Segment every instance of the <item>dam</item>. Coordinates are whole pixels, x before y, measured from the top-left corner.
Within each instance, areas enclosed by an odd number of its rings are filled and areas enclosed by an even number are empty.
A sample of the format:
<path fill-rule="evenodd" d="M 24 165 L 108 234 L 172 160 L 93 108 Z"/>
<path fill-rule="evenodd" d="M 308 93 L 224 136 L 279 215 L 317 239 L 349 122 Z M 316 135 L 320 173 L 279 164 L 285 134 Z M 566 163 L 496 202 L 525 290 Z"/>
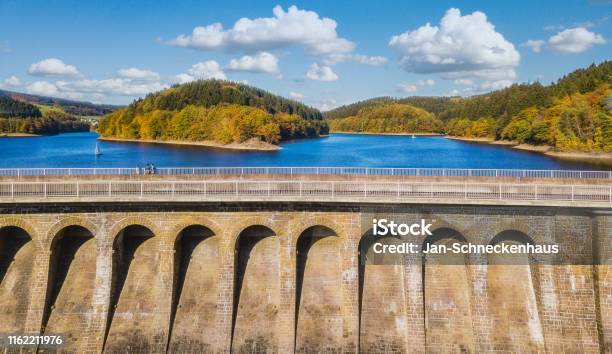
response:
<path fill-rule="evenodd" d="M 322 168 L 244 168 L 160 169 L 152 176 L 128 169 L 32 169 L 0 171 L 0 334 L 62 335 L 62 346 L 5 346 L 3 352 L 130 353 L 305 353 L 579 352 L 592 353 L 612 352 L 612 176 L 607 171 L 560 171 Z M 451 262 L 435 255 L 419 256 L 404 254 L 379 263 L 372 251 L 371 215 L 397 215 L 412 221 L 429 220 L 432 235 L 414 236 L 420 244 L 476 243 L 483 244 L 558 244 L 561 250 L 554 263 L 527 259 L 508 265 L 500 255 L 453 256 Z"/>

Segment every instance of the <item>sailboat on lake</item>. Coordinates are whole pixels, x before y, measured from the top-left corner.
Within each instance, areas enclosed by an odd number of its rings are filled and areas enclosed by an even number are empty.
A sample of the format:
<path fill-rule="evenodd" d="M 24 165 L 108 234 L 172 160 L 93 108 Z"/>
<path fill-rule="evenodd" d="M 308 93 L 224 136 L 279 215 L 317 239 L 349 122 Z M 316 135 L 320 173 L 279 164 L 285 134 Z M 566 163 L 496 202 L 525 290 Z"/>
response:
<path fill-rule="evenodd" d="M 98 156 L 102 155 L 102 153 L 99 146 L 98 142 L 96 142 L 95 150 L 94 154 L 96 155 L 94 156 Z"/>

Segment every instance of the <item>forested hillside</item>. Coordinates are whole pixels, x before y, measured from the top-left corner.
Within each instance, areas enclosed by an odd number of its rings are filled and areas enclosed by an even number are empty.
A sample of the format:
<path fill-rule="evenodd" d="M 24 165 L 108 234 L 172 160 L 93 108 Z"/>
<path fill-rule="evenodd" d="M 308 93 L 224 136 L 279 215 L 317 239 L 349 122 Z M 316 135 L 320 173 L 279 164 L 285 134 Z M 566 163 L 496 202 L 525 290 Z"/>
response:
<path fill-rule="evenodd" d="M 602 84 L 593 91 L 583 93 L 575 93 L 556 100 L 553 104 L 546 108 L 530 107 L 524 109 L 514 116 L 510 121 L 501 131 L 501 138 L 523 143 L 552 145 L 562 151 L 581 151 L 612 152 L 612 91 L 608 85 Z"/>
<path fill-rule="evenodd" d="M 420 108 L 417 108 L 408 104 L 380 102 L 373 106 L 366 106 L 360 109 L 356 115 L 351 117 L 329 120 L 330 128 L 335 131 L 367 132 L 372 133 L 443 133 L 444 124 L 435 115 Z"/>
<path fill-rule="evenodd" d="M 111 112 L 121 107 L 120 106 L 101 104 L 96 104 L 88 102 L 69 100 L 60 98 L 50 97 L 0 90 L 0 96 L 8 97 L 16 101 L 26 103 L 34 106 L 39 105 L 54 107 L 58 107 L 66 113 L 77 116 L 100 116 Z"/>
<path fill-rule="evenodd" d="M 89 125 L 72 115 L 62 112 L 50 110 L 43 114 L 37 107 L 31 104 L 15 100 L 7 96 L 0 96 L 0 133 L 39 134 L 55 134 L 60 132 L 89 131 Z"/>
<path fill-rule="evenodd" d="M 255 138 L 271 143 L 294 138 L 313 137 L 329 133 L 320 111 L 298 102 L 274 95 L 260 89 L 232 82 L 217 80 L 201 80 L 170 88 L 135 101 L 127 107 L 110 114 L 100 121 L 98 131 L 104 137 L 163 140 L 198 141 L 210 140 L 222 143 L 239 143 Z"/>
<path fill-rule="evenodd" d="M 556 82 L 546 86 L 539 83 L 516 84 L 504 89 L 481 95 L 464 98 L 456 97 L 412 97 L 401 99 L 395 99 L 387 97 L 368 100 L 341 107 L 325 113 L 333 130 L 341 130 L 335 121 L 342 118 L 352 121 L 354 117 L 365 116 L 361 111 L 394 103 L 406 103 L 434 114 L 444 125 L 444 132 L 450 135 L 468 137 L 483 137 L 500 140 L 512 140 L 520 143 L 543 144 L 552 146 L 561 151 L 577 151 L 612 152 L 612 91 L 612 61 L 605 61 L 600 64 L 577 70 L 561 78 Z M 343 126 L 342 130 L 361 131 L 358 126 Z M 362 126 L 370 126 L 367 122 Z"/>
<path fill-rule="evenodd" d="M 33 117 L 31 118 L 41 117 L 41 113 L 39 109 L 35 106 L 28 103 L 18 101 L 14 100 L 7 96 L 0 95 L 0 117 Z"/>
<path fill-rule="evenodd" d="M 398 100 L 390 97 L 379 97 L 361 101 L 350 104 L 341 106 L 326 112 L 324 114 L 325 119 L 330 120 L 349 117 L 357 115 L 361 109 L 373 107 L 383 104 L 388 103 L 393 103 L 398 102 Z"/>

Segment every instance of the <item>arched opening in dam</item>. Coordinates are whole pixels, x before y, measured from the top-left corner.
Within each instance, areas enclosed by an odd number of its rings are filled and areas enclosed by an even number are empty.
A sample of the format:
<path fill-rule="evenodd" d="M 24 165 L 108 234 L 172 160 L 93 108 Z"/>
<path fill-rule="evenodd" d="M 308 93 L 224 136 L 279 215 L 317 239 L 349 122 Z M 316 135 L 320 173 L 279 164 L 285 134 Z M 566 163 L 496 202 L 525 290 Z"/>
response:
<path fill-rule="evenodd" d="M 171 319 L 170 338 L 168 353 L 180 353 L 211 352 L 215 328 L 217 296 L 218 292 L 219 256 L 219 238 L 207 227 L 200 225 L 192 225 L 185 228 L 178 234 L 175 244 L 174 279 Z"/>
<path fill-rule="evenodd" d="M 489 308 L 493 323 L 492 336 L 493 345 L 499 350 L 514 352 L 544 352 L 544 340 L 537 300 L 537 270 L 532 269 L 531 260 L 529 254 L 504 254 L 499 252 L 488 255 L 487 282 L 488 286 Z M 515 245 L 528 244 L 536 244 L 529 236 L 519 231 L 509 230 L 500 233 L 493 238 L 490 244 L 494 245 L 503 244 Z"/>
<path fill-rule="evenodd" d="M 28 311 L 30 295 L 30 287 L 33 270 L 35 255 L 35 246 L 31 239 L 30 235 L 23 229 L 15 226 L 8 226 L 0 228 L 0 313 L 3 317 L 0 321 L 0 333 L 17 333 L 24 330 L 25 322 Z"/>
<path fill-rule="evenodd" d="M 44 333 L 56 334 L 61 333 L 65 337 L 64 348 L 68 351 L 78 351 L 85 347 L 87 339 L 87 329 L 92 310 L 96 271 L 96 240 L 91 231 L 82 226 L 74 225 L 65 227 L 57 233 L 52 241 L 48 280 L 48 284 L 42 328 Z"/>
<path fill-rule="evenodd" d="M 450 228 L 439 228 L 426 238 L 422 245 L 423 255 L 423 292 L 426 340 L 426 351 L 434 353 L 441 352 L 475 352 L 475 347 L 472 328 L 471 293 L 470 278 L 468 274 L 468 261 L 465 254 L 455 254 L 450 251 L 450 247 L 455 243 L 466 244 L 466 239 L 458 232 Z M 445 248 L 449 249 L 445 254 L 441 251 Z M 428 250 L 441 252 L 424 253 Z"/>
<path fill-rule="evenodd" d="M 112 283 L 109 316 L 108 332 L 105 344 L 105 352 L 152 352 L 162 339 L 163 327 L 168 324 L 164 319 L 159 304 L 163 302 L 162 296 L 159 292 L 158 277 L 159 258 L 158 251 L 159 246 L 153 232 L 147 227 L 140 225 L 130 225 L 121 230 L 116 237 L 113 246 L 113 262 Z"/>
<path fill-rule="evenodd" d="M 243 353 L 278 352 L 277 342 L 279 334 L 278 314 L 280 303 L 280 240 L 274 231 L 264 225 L 254 225 L 246 228 L 238 236 L 235 249 L 234 288 L 232 339 L 232 352 Z"/>
<path fill-rule="evenodd" d="M 342 347 L 342 330 L 343 326 L 342 309 L 341 256 L 340 258 L 339 236 L 331 229 L 324 226 L 312 226 L 301 233 L 296 243 L 296 335 L 295 352 L 300 353 L 333 352 L 340 352 Z"/>
<path fill-rule="evenodd" d="M 374 236 L 371 228 L 361 236 L 358 250 L 359 290 L 359 353 L 402 352 L 407 352 L 408 330 L 405 297 L 405 286 L 404 255 L 397 253 L 376 253 L 374 249 L 377 243 L 384 245 L 400 245 L 403 241 L 398 237 L 382 236 Z"/>

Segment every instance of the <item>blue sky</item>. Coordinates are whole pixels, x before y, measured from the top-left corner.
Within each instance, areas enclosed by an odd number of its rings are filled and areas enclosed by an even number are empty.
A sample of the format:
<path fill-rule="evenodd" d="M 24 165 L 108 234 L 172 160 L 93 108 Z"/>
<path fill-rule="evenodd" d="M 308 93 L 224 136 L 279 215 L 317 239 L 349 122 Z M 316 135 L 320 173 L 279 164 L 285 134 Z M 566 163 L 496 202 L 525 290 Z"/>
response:
<path fill-rule="evenodd" d="M 0 5 L 0 84 L 3 89 L 99 102 L 125 104 L 137 97 L 173 84 L 200 78 L 218 77 L 247 83 L 324 109 L 376 96 L 447 95 L 471 95 L 506 86 L 514 82 L 538 81 L 548 83 L 577 68 L 610 59 L 612 35 L 611 2 L 606 0 L 560 1 L 400 1 L 167 1 L 27 1 L 1 0 Z"/>

